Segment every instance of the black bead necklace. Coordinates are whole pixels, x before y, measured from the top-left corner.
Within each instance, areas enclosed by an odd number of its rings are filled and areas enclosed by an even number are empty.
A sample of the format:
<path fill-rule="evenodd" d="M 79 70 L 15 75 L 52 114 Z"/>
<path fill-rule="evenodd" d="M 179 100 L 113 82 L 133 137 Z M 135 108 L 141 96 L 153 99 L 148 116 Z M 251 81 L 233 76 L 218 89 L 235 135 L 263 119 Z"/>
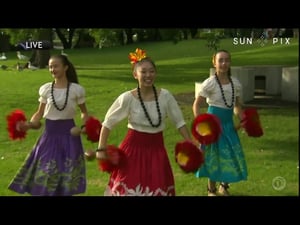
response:
<path fill-rule="evenodd" d="M 63 106 L 61 107 L 63 108 L 59 108 L 55 100 L 54 95 L 54 87 L 55 81 L 53 81 L 51 87 L 51 93 L 52 101 L 54 106 L 58 111 L 62 111 L 64 110 L 66 106 L 68 101 L 69 89 L 70 83 L 67 84 L 67 88 L 65 102 Z"/>
<path fill-rule="evenodd" d="M 140 91 L 140 87 L 138 85 L 137 89 L 138 97 L 145 114 L 145 115 L 149 122 L 152 127 L 159 127 L 161 125 L 162 119 L 162 118 L 159 105 L 158 98 L 155 86 L 153 84 L 153 89 L 155 97 L 156 106 L 158 114 L 159 120 L 157 124 L 153 124 L 153 123 L 149 115 L 142 99 Z"/>
<path fill-rule="evenodd" d="M 232 108 L 234 104 L 234 87 L 233 82 L 230 76 L 228 77 L 231 85 L 232 91 L 232 101 L 231 105 L 228 104 L 225 97 L 223 87 L 222 89 L 222 84 L 221 84 L 219 79 L 218 78 L 217 74 L 215 74 L 215 77 L 220 88 L 222 96 L 222 98 L 225 104 L 228 108 Z"/>

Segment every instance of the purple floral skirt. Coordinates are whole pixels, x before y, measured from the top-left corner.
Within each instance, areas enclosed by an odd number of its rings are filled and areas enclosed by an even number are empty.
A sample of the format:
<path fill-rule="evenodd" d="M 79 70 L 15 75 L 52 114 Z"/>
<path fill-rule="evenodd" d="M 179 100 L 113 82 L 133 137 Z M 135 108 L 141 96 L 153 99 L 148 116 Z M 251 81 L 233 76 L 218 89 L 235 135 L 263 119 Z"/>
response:
<path fill-rule="evenodd" d="M 72 136 L 70 133 L 70 129 L 75 126 L 74 120 L 50 120 L 46 119 L 45 124 L 45 129 L 43 133 L 37 141 L 33 148 L 26 158 L 24 163 L 19 170 L 9 185 L 9 189 L 22 194 L 27 193 L 38 196 L 68 196 L 85 192 L 86 188 L 86 174 L 84 152 L 80 136 Z"/>

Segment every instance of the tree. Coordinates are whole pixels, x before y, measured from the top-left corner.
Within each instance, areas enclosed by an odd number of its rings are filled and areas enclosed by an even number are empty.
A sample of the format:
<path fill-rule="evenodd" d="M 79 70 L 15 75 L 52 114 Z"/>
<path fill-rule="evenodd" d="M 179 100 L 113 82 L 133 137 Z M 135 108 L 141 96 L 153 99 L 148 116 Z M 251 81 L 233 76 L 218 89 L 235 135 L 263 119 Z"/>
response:
<path fill-rule="evenodd" d="M 68 29 L 64 29 L 56 28 L 54 29 L 63 46 L 64 49 L 71 49 L 72 47 L 73 38 L 75 34 L 75 30 L 77 29 L 72 28 Z"/>
<path fill-rule="evenodd" d="M 48 63 L 50 56 L 50 50 L 48 49 L 34 49 L 31 58 L 28 60 L 32 63 L 31 64 L 40 68 L 45 68 L 48 64 Z M 53 46 L 52 33 L 52 29 L 39 29 L 39 31 L 37 34 L 37 40 L 46 40 L 50 42 L 51 44 L 51 46 Z"/>
<path fill-rule="evenodd" d="M 78 29 L 77 28 L 76 33 L 78 37 L 78 38 L 75 44 L 74 43 L 74 48 L 90 48 L 94 47 L 96 42 L 95 38 L 90 35 L 89 30 L 90 29 Z M 75 38 L 74 38 L 75 40 L 77 39 Z"/>
<path fill-rule="evenodd" d="M 133 42 L 133 32 L 131 28 L 127 28 L 129 29 L 125 29 L 126 36 L 127 40 L 127 44 L 132 44 Z"/>
<path fill-rule="evenodd" d="M 211 34 L 210 32 L 208 36 L 207 34 L 207 42 L 206 46 L 210 49 L 216 51 L 219 49 L 220 45 L 220 39 L 218 35 L 219 34 L 217 34 L 213 32 Z"/>
<path fill-rule="evenodd" d="M 4 52 L 8 52 L 10 50 L 9 41 L 9 35 L 8 35 L 3 32 L 1 32 L 0 35 L 0 53 Z"/>
<path fill-rule="evenodd" d="M 50 43 L 50 47 L 51 47 L 53 43 L 52 36 L 52 29 L 49 28 L 45 29 L 40 29 L 34 28 L 32 29 L 3 29 L 2 32 L 3 32 L 9 36 L 9 41 L 14 47 L 15 45 L 15 49 L 20 50 L 18 47 L 22 42 L 37 41 L 46 41 Z M 46 48 L 48 49 L 23 49 L 21 50 L 31 52 L 30 63 L 35 66 L 40 68 L 44 68 L 48 65 L 48 61 L 50 57 L 50 48 Z"/>

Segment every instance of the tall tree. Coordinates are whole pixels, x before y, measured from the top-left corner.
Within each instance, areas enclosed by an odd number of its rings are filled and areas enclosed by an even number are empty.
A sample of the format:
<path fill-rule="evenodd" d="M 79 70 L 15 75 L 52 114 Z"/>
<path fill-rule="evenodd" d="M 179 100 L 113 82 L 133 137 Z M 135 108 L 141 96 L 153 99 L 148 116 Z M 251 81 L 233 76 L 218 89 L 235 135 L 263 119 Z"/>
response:
<path fill-rule="evenodd" d="M 72 48 L 73 38 L 75 34 L 75 30 L 77 29 L 71 28 L 65 29 L 55 28 L 55 31 L 62 44 L 64 49 L 70 49 Z"/>
<path fill-rule="evenodd" d="M 33 53 L 29 61 L 31 62 L 31 64 L 40 68 L 45 68 L 48 64 L 48 63 L 50 56 L 50 49 L 48 48 L 44 48 L 40 49 L 35 49 L 34 48 Z M 37 34 L 37 40 L 46 41 L 48 41 L 52 47 L 53 43 L 52 36 L 52 29 L 48 29 L 50 28 L 46 29 L 39 29 L 39 31 Z"/>

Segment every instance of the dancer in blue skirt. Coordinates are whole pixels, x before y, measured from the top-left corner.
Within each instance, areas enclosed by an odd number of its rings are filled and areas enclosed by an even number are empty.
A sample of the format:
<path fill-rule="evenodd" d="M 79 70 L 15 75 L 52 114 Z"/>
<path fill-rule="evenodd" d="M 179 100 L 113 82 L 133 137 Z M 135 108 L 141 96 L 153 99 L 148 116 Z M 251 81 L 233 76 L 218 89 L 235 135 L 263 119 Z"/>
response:
<path fill-rule="evenodd" d="M 32 116 L 29 122 L 24 122 L 19 125 L 19 129 L 23 131 L 30 129 L 40 129 L 40 119 L 45 118 L 45 129 L 16 175 L 9 185 L 9 189 L 22 194 L 26 193 L 37 196 L 68 196 L 86 192 L 86 174 L 84 152 L 80 136 L 72 136 L 69 130 L 75 126 L 74 118 L 76 114 L 76 107 L 79 106 L 83 125 L 88 118 L 88 113 L 85 102 L 85 90 L 78 82 L 77 74 L 74 67 L 65 55 L 56 55 L 49 58 L 49 70 L 54 80 L 41 86 L 39 90 L 39 106 L 36 112 Z"/>
<path fill-rule="evenodd" d="M 202 147 L 205 153 L 205 163 L 196 172 L 196 177 L 208 177 L 208 196 L 216 196 L 217 194 L 216 182 L 221 182 L 218 191 L 220 195 L 228 196 L 229 183 L 236 182 L 247 179 L 247 167 L 243 151 L 237 131 L 234 125 L 233 116 L 236 115 L 240 120 L 242 117 L 242 105 L 240 96 L 242 87 L 240 82 L 236 78 L 231 76 L 230 66 L 231 60 L 231 56 L 229 52 L 225 50 L 219 50 L 213 57 L 213 65 L 217 72 L 201 83 L 201 86 L 196 99 L 193 104 L 193 113 L 196 118 L 200 113 L 200 106 L 206 101 L 208 104 L 208 111 L 206 112 L 216 115 L 220 119 L 222 128 L 222 133 L 217 142 Z"/>

